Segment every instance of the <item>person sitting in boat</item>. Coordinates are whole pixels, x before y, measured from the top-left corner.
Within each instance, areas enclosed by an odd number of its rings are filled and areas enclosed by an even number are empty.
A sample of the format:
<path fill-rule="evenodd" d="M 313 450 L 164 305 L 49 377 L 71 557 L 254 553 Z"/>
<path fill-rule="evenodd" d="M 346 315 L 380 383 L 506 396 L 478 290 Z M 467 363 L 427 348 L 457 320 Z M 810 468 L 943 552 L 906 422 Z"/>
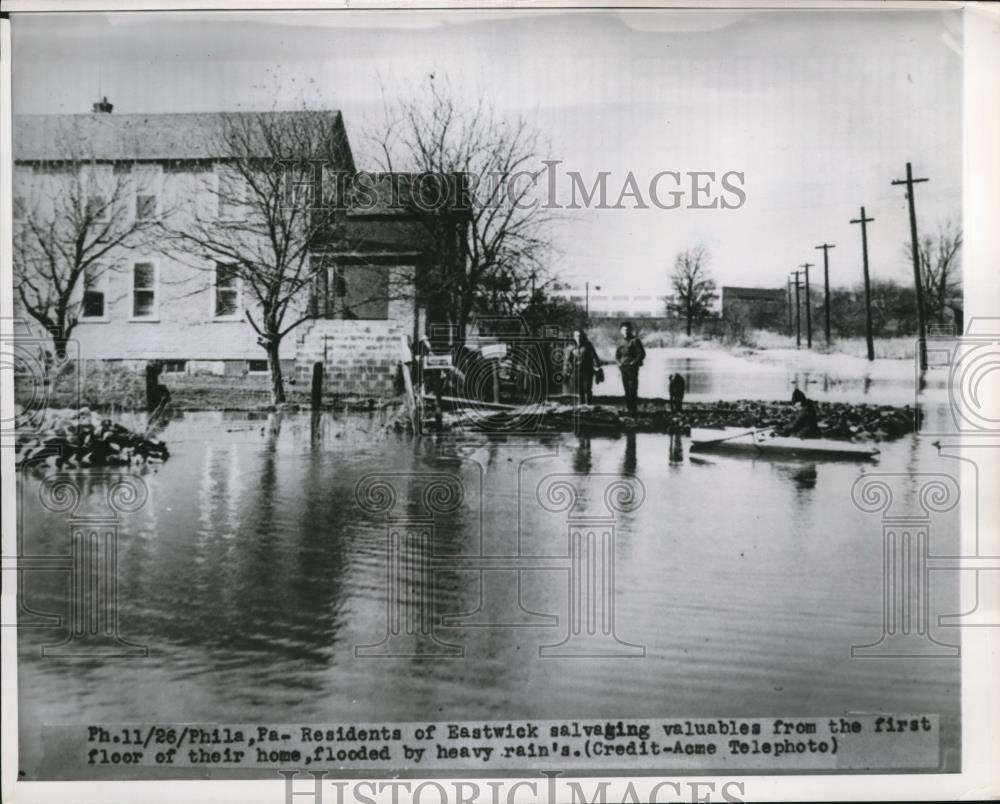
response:
<path fill-rule="evenodd" d="M 820 434 L 815 403 L 807 397 L 801 389 L 796 388 L 792 396 L 792 403 L 798 406 L 799 412 L 796 418 L 792 423 L 790 427 L 785 430 L 784 435 L 789 436 L 798 436 L 802 438 L 818 438 Z"/>

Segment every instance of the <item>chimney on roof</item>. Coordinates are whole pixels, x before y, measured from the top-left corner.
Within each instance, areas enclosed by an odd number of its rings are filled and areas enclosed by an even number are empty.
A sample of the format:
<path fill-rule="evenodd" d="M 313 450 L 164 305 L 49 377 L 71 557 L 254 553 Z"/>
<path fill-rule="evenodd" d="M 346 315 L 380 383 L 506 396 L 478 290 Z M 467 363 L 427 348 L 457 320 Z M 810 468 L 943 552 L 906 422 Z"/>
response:
<path fill-rule="evenodd" d="M 113 104 L 108 101 L 107 96 L 104 96 L 100 101 L 93 103 L 92 112 L 96 114 L 111 114 L 113 110 Z"/>

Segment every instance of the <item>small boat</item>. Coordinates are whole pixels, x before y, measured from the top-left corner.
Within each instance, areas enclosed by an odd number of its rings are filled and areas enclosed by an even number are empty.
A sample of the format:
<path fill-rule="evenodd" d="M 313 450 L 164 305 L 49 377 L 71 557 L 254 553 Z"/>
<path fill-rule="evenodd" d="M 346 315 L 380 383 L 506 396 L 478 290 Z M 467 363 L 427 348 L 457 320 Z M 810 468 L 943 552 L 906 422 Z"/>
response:
<path fill-rule="evenodd" d="M 727 450 L 754 454 L 806 458 L 870 460 L 879 454 L 879 450 L 869 445 L 819 438 L 806 439 L 795 437 L 773 436 L 771 430 L 729 427 L 720 429 L 691 429 L 691 451 Z"/>

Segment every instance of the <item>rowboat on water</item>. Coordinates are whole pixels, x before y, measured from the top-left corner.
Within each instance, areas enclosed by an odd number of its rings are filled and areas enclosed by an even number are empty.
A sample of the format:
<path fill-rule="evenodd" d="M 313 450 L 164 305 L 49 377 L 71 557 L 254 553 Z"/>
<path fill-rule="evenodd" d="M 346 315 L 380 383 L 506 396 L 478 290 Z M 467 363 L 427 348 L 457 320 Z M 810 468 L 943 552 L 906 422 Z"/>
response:
<path fill-rule="evenodd" d="M 879 450 L 869 445 L 819 438 L 806 439 L 795 437 L 773 436 L 769 430 L 729 427 L 718 429 L 691 429 L 691 451 L 723 450 L 764 455 L 770 454 L 788 457 L 870 460 L 879 454 Z"/>

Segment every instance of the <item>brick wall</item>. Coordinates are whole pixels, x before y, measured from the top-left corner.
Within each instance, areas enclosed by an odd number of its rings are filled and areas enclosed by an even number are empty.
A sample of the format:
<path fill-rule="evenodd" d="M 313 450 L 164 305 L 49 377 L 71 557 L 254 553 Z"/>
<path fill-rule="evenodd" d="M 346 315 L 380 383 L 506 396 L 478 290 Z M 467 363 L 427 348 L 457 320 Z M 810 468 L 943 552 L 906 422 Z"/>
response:
<path fill-rule="evenodd" d="M 415 306 L 412 299 L 394 299 L 389 301 L 389 318 L 385 320 L 335 320 L 319 319 L 304 323 L 295 340 L 296 375 L 299 382 L 307 383 L 311 381 L 313 363 L 325 362 L 325 391 L 330 394 L 380 398 L 395 396 L 396 370 L 404 350 L 403 344 L 412 339 L 415 317 Z"/>

